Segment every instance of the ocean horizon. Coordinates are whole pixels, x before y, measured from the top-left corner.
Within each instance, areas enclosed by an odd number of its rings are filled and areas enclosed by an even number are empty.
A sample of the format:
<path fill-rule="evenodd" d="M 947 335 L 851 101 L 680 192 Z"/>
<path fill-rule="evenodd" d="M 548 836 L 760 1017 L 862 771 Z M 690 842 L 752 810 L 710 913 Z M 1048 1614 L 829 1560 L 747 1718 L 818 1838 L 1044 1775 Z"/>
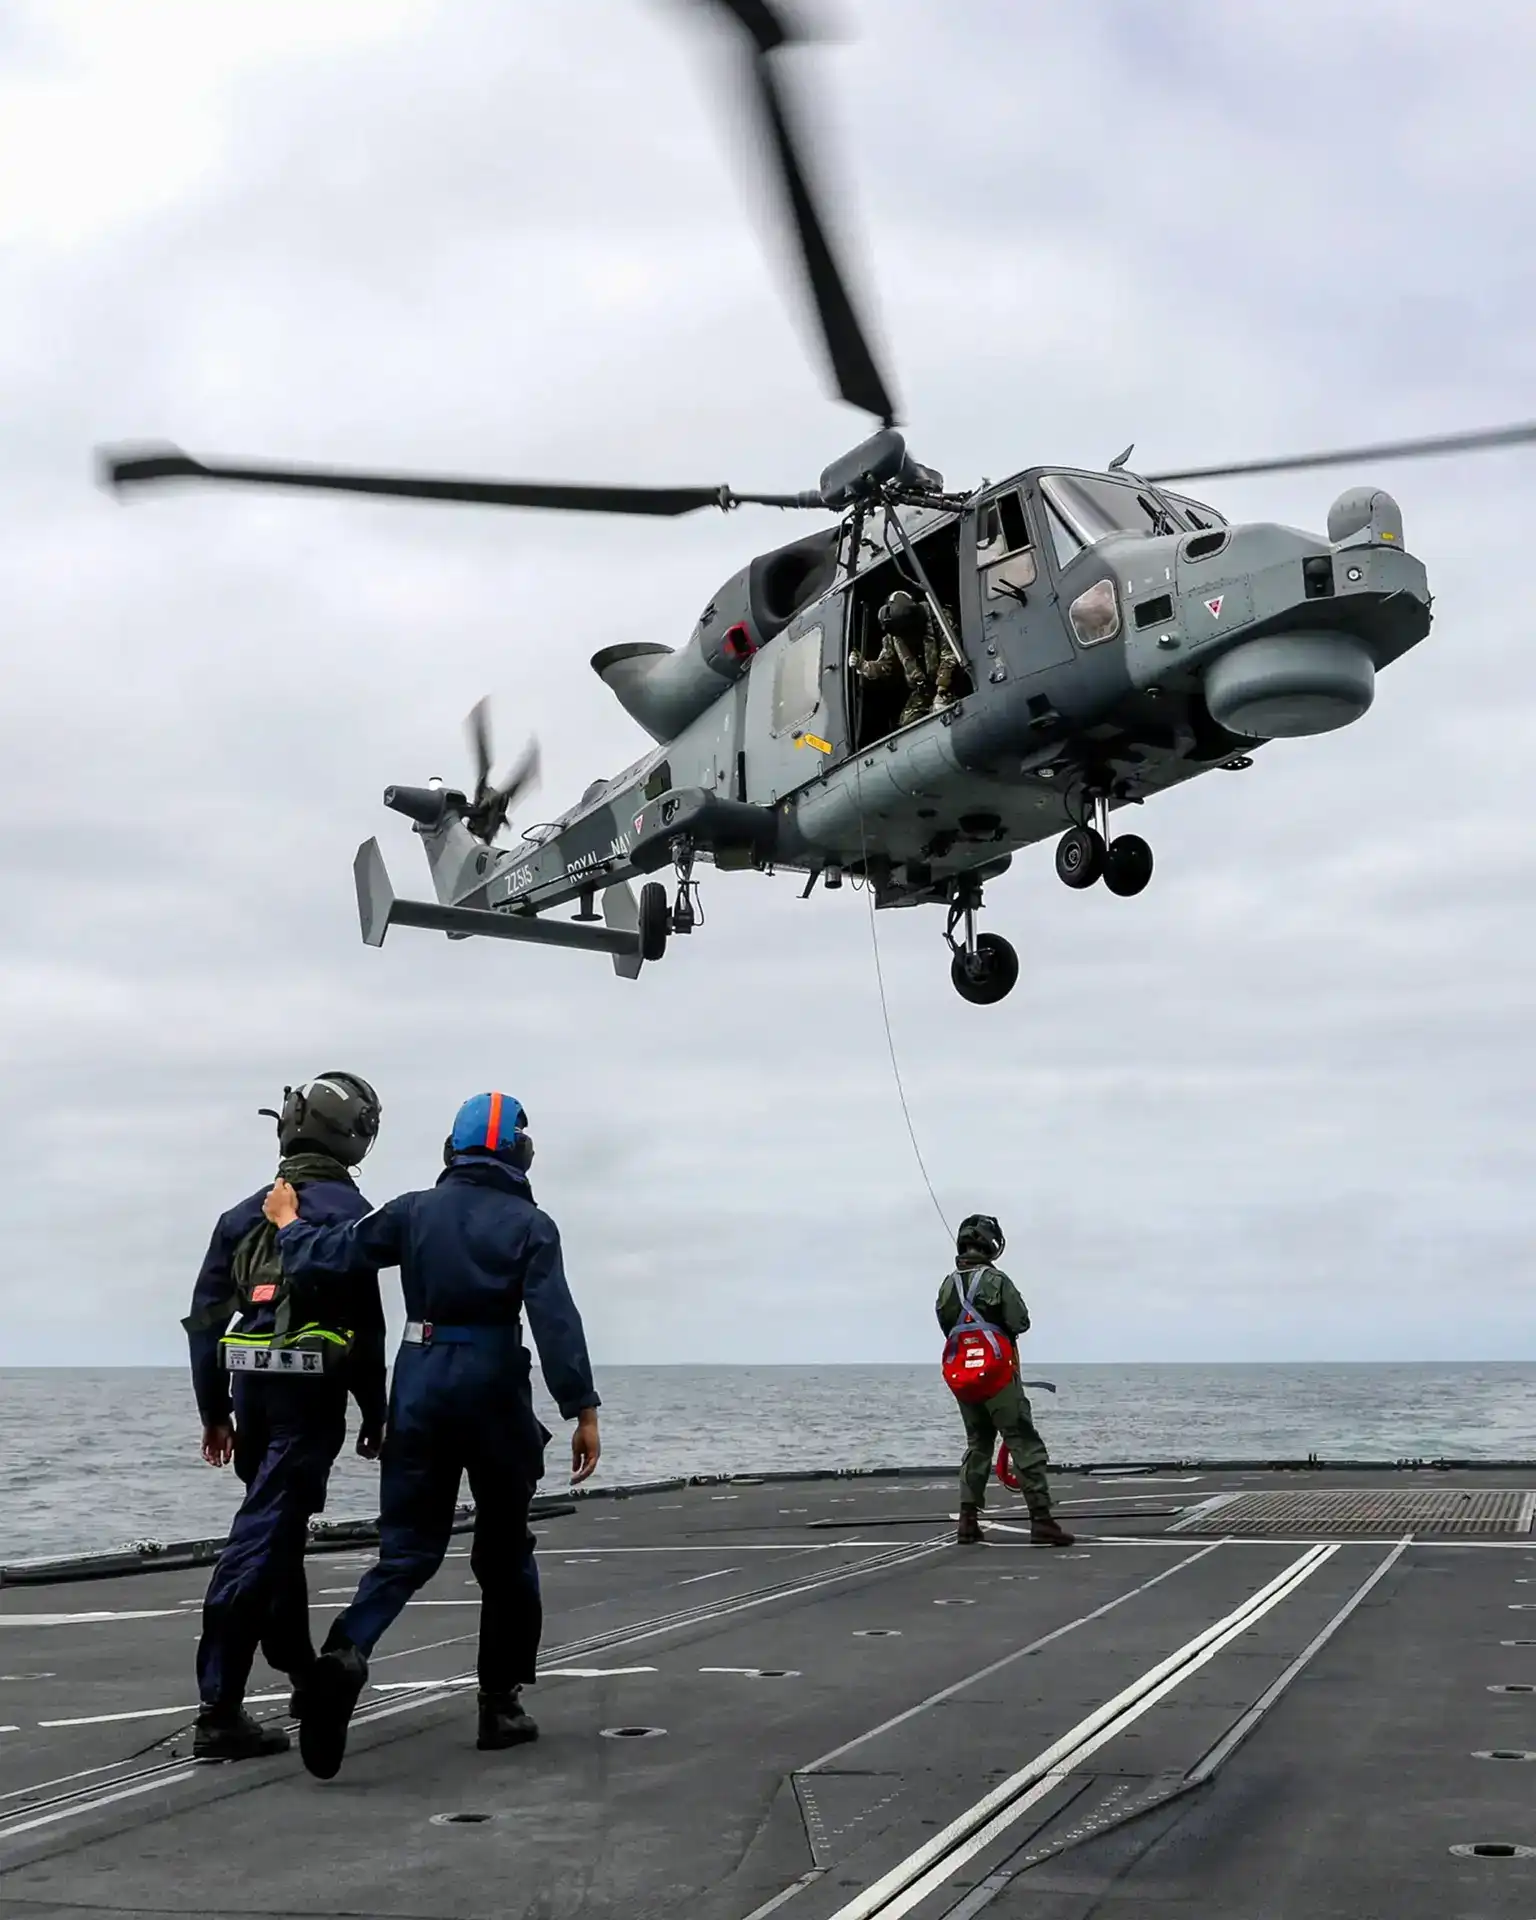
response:
<path fill-rule="evenodd" d="M 1038 1425 L 1057 1464 L 1210 1458 L 1536 1459 L 1536 1362 L 1155 1362 L 1057 1365 L 1031 1356 L 1026 1372 L 1058 1389 L 1031 1393 Z M 102 1551 L 132 1541 L 222 1534 L 240 1495 L 232 1473 L 208 1468 L 199 1457 L 200 1427 L 185 1367 L 0 1368 L 0 1562 L 51 1553 Z M 599 1366 L 604 1450 L 597 1485 L 691 1474 L 958 1464 L 964 1443 L 957 1411 L 935 1365 Z M 357 1459 L 349 1441 L 332 1473 L 328 1517 L 371 1518 L 376 1511 L 377 1468 Z M 534 1373 L 538 1410 L 553 1433 L 542 1490 L 557 1493 L 566 1483 L 563 1454 L 565 1427 Z"/>

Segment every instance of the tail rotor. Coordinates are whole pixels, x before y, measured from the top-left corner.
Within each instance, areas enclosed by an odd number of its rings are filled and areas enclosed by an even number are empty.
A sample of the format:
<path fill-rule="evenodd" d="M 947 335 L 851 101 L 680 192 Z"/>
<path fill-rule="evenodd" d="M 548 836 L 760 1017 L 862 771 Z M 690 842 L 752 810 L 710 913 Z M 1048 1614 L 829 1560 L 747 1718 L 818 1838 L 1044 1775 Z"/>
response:
<path fill-rule="evenodd" d="M 522 795 L 538 783 L 540 763 L 537 741 L 531 738 L 503 781 L 498 784 L 492 782 L 492 746 L 488 698 L 480 699 L 467 717 L 466 728 L 476 771 L 476 788 L 463 816 L 467 828 L 486 844 L 493 842 L 507 824 L 511 808 Z"/>

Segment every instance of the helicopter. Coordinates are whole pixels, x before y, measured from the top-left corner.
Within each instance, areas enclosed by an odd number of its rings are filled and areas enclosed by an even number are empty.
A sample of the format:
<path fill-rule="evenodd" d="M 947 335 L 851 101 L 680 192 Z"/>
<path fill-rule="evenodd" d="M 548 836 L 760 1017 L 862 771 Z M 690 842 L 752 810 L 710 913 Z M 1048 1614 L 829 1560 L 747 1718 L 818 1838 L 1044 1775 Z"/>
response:
<path fill-rule="evenodd" d="M 392 785 L 382 797 L 423 840 L 436 900 L 397 898 L 376 839 L 360 846 L 353 868 L 363 940 L 376 947 L 393 924 L 608 953 L 619 976 L 632 979 L 702 923 L 696 867 L 804 873 L 804 892 L 865 884 L 876 908 L 943 907 L 953 987 L 971 1004 L 998 1003 L 1018 980 L 1019 955 L 1001 934 L 977 931 L 984 891 L 1022 849 L 1054 837 L 1056 874 L 1068 887 L 1136 896 L 1153 875 L 1149 842 L 1110 827 L 1114 814 L 1207 772 L 1248 770 L 1262 745 L 1352 725 L 1372 706 L 1376 676 L 1429 634 L 1432 604 L 1424 565 L 1405 549 L 1399 505 L 1379 487 L 1352 485 L 1333 502 L 1324 536 L 1269 523 L 1236 524 L 1185 490 L 1192 483 L 1513 445 L 1536 440 L 1536 424 L 1157 474 L 1132 470 L 1130 446 L 1100 471 L 1045 464 L 959 490 L 913 456 L 828 233 L 779 56 L 800 37 L 768 0 L 697 0 L 733 21 L 838 396 L 879 425 L 797 494 L 738 493 L 727 487 L 577 486 L 204 461 L 165 445 L 104 449 L 101 476 L 114 489 L 187 479 L 533 509 L 673 517 L 712 507 L 819 511 L 834 523 L 754 556 L 711 595 L 682 647 L 634 641 L 602 648 L 590 665 L 653 743 L 642 757 L 509 847 L 496 844 L 538 770 L 534 747 L 496 784 L 486 703 L 470 714 L 476 788 Z M 893 654 L 880 618 L 896 593 L 909 595 L 927 638 Z"/>

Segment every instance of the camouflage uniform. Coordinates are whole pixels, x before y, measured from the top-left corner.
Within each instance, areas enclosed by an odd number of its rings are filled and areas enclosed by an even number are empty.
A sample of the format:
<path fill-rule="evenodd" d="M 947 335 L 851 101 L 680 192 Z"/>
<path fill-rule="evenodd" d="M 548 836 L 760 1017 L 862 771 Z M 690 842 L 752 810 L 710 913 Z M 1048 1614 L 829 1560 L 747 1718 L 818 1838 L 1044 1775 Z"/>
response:
<path fill-rule="evenodd" d="M 983 1509 L 998 1436 L 1005 1440 L 1016 1477 L 1032 1518 L 1050 1516 L 1051 1498 L 1047 1476 L 1048 1452 L 1034 1425 L 1030 1406 L 1015 1373 L 1014 1382 L 986 1402 L 958 1403 L 969 1442 L 961 1469 L 961 1503 Z M 981 1319 L 1007 1333 L 1014 1341 L 1031 1327 L 1027 1307 L 1011 1280 L 999 1269 L 975 1257 L 962 1257 L 959 1273 L 947 1275 L 937 1295 L 936 1314 L 946 1338 L 960 1318 L 961 1294 L 956 1282 L 966 1285 L 980 1272 L 973 1305 Z"/>
<path fill-rule="evenodd" d="M 906 681 L 907 697 L 896 725 L 904 727 L 951 702 L 957 664 L 926 599 L 892 616 L 888 611 L 889 603 L 881 608 L 882 645 L 874 658 L 854 657 L 854 669 L 866 681 L 877 681 L 901 675 Z"/>

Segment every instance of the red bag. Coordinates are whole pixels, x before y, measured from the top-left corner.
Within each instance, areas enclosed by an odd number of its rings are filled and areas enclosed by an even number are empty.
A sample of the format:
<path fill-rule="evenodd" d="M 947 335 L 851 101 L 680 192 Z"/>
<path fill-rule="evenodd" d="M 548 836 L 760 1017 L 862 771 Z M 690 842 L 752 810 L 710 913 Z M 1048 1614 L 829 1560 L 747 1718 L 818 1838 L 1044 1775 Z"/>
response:
<path fill-rule="evenodd" d="M 1015 1377 L 1016 1359 L 1012 1342 L 1006 1334 L 983 1320 L 974 1308 L 974 1296 L 984 1269 L 979 1269 L 962 1292 L 959 1273 L 952 1277 L 961 1301 L 960 1317 L 946 1342 L 942 1365 L 944 1381 L 959 1401 L 969 1404 L 984 1402 L 1005 1390 Z"/>

